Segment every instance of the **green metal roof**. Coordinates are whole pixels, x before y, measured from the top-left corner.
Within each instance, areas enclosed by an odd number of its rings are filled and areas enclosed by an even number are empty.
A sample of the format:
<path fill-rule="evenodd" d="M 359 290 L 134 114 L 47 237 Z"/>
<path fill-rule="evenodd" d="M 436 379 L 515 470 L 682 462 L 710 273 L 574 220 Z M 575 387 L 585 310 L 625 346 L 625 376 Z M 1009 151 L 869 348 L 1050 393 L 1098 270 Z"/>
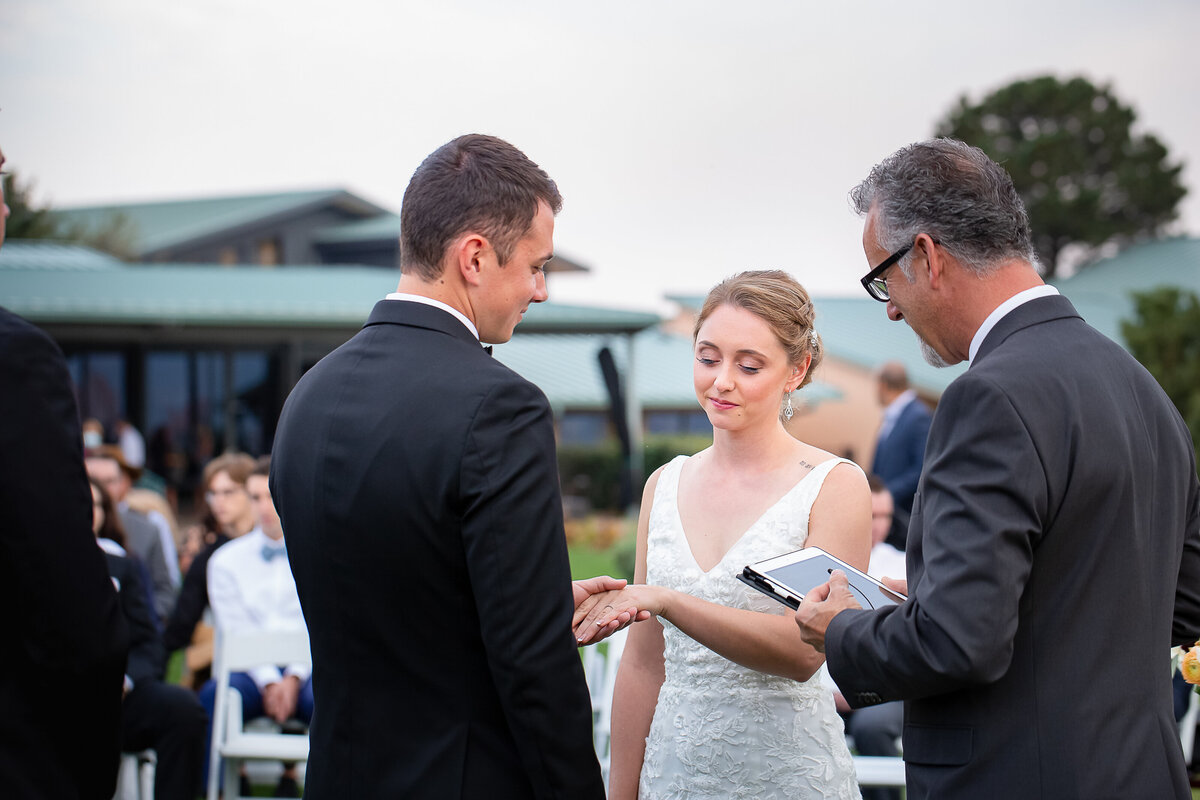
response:
<path fill-rule="evenodd" d="M 1133 319 L 1132 294 L 1160 287 L 1177 287 L 1200 294 L 1200 238 L 1181 237 L 1135 245 L 1111 258 L 1103 260 L 1069 278 L 1054 282 L 1059 291 L 1070 299 L 1088 323 L 1124 347 L 1126 345 L 1120 326 L 1122 320 Z"/>
<path fill-rule="evenodd" d="M 605 346 L 610 347 L 619 370 L 624 374 L 629 363 L 629 336 L 593 335 L 574 335 L 516 336 L 508 343 L 496 346 L 494 352 L 496 358 L 541 388 L 556 406 L 601 409 L 607 407 L 607 395 L 598 363 L 598 353 Z M 690 337 L 668 334 L 656 329 L 633 335 L 633 387 L 645 408 L 698 409 L 692 381 L 693 349 Z M 840 390 L 815 380 L 798 395 L 810 405 L 841 397 Z"/>
<path fill-rule="evenodd" d="M 391 240 L 399 240 L 401 220 L 398 214 L 385 213 L 367 219 L 323 228 L 315 235 L 313 240 L 318 243 L 334 243 Z"/>
<path fill-rule="evenodd" d="M 156 265 L 145 264 L 127 265 L 94 253 L 94 264 L 107 263 L 99 270 L 85 254 L 93 252 L 44 242 L 11 242 L 0 250 L 0 304 L 35 322 L 112 324 L 332 328 L 356 329 L 363 324 L 374 303 L 395 289 L 399 273 L 389 269 L 359 266 L 291 266 L 276 268 L 182 264 Z M 643 312 L 546 303 L 531 306 L 519 328 L 521 333 L 604 332 L 638 331 L 658 325 L 659 316 Z M 52 255 L 60 252 L 67 256 L 59 263 Z"/>
<path fill-rule="evenodd" d="M 96 230 L 112 223 L 115 218 L 123 218 L 132 226 L 136 251 L 143 254 L 178 246 L 222 232 L 325 204 L 337 204 L 353 213 L 371 215 L 383 213 L 381 208 L 340 188 L 278 193 L 81 207 L 57 209 L 53 214 L 68 226 Z"/>
<path fill-rule="evenodd" d="M 18 269 L 47 270 L 104 270 L 124 267 L 123 262 L 109 255 L 84 246 L 45 240 L 34 241 L 8 240 L 3 247 L 0 259 L 0 270 Z M 0 284 L 1 292 L 4 284 Z"/>

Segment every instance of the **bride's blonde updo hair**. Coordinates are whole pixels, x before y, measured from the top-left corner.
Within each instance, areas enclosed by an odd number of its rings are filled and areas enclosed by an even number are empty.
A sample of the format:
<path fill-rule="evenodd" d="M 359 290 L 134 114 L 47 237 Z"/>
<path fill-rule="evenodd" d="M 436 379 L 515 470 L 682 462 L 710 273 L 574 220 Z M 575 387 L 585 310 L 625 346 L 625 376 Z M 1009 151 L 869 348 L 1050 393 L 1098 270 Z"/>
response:
<path fill-rule="evenodd" d="M 709 292 L 698 316 L 693 333 L 694 343 L 704 322 L 720 306 L 729 305 L 749 311 L 767 323 L 787 353 L 789 363 L 800 364 L 811 353 L 812 361 L 798 389 L 811 382 L 813 374 L 823 355 L 823 346 L 814 326 L 815 310 L 807 291 L 789 274 L 780 270 L 753 270 L 739 273 L 724 280 Z"/>

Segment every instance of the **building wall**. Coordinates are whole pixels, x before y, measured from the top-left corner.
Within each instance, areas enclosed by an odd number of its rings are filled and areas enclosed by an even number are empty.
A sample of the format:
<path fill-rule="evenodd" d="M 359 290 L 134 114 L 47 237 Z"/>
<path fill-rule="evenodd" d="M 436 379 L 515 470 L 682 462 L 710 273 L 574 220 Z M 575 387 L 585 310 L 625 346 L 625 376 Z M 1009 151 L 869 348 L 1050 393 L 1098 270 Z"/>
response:
<path fill-rule="evenodd" d="M 877 400 L 876 382 L 871 370 L 832 358 L 826 358 L 819 367 L 815 377 L 837 388 L 843 394 L 840 399 L 823 402 L 796 415 L 788 427 L 792 434 L 803 441 L 838 455 L 852 459 L 865 469 L 869 469 L 882 412 Z"/>

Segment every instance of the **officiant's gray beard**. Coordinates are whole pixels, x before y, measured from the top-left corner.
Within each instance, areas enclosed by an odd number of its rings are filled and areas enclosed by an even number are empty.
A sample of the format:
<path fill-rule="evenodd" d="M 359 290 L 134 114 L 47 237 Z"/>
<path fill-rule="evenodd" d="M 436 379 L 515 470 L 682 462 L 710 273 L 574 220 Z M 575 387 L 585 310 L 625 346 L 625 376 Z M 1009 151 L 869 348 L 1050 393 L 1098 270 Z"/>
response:
<path fill-rule="evenodd" d="M 923 338 L 917 335 L 918 342 L 924 359 L 927 363 L 936 368 L 945 368 L 950 366 L 950 363 L 940 356 L 933 347 L 926 342 Z"/>

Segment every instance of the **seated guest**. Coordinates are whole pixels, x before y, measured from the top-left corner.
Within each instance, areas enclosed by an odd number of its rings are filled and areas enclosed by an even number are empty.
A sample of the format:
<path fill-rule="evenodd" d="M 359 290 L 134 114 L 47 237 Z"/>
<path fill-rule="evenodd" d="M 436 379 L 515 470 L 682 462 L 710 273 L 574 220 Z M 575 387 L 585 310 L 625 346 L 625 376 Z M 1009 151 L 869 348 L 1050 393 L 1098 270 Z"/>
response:
<path fill-rule="evenodd" d="M 170 563 L 177 563 L 174 541 L 168 530 L 165 536 L 149 518 L 131 508 L 126 501 L 127 494 L 140 474 L 139 470 L 127 464 L 119 447 L 105 445 L 87 451 L 85 461 L 88 475 L 100 483 L 113 500 L 126 535 L 127 550 L 144 564 L 149 573 L 157 623 L 167 618 L 175 604 L 177 587 L 171 576 Z"/>
<path fill-rule="evenodd" d="M 121 545 L 124 535 L 112 501 L 99 483 L 92 479 L 93 530 L 102 549 L 129 631 L 121 730 L 121 749 L 126 752 L 154 749 L 157 759 L 154 793 L 156 800 L 194 800 L 199 792 L 206 720 L 204 709 L 193 693 L 182 687 L 163 683 L 161 679 L 166 659 L 157 628 L 152 620 L 147 591 L 140 576 L 141 570 L 125 555 Z"/>
<path fill-rule="evenodd" d="M 176 587 L 180 586 L 182 577 L 179 547 L 181 539 L 178 522 L 171 504 L 163 494 L 152 489 L 135 486 L 127 492 L 125 499 L 128 508 L 145 515 L 158 529 L 164 544 L 164 553 L 173 582 Z"/>
<path fill-rule="evenodd" d="M 283 531 L 268 488 L 269 458 L 262 458 L 246 481 L 246 487 L 260 523 L 254 530 L 222 547 L 208 562 L 208 595 L 218 631 L 232 633 L 305 630 L 305 624 L 287 556 Z M 243 721 L 264 715 L 283 725 L 293 719 L 305 724 L 311 721 L 313 705 L 310 671 L 306 664 L 291 665 L 264 665 L 248 673 L 232 673 L 231 684 L 242 695 Z M 299 793 L 292 765 L 287 765 L 275 796 L 298 797 Z M 215 703 L 215 684 L 210 680 L 199 693 L 211 720 Z"/>
<path fill-rule="evenodd" d="M 207 675 L 211 660 L 211 645 L 203 631 L 198 634 L 197 630 L 209 605 L 207 578 L 207 562 L 216 550 L 232 539 L 247 533 L 255 527 L 255 513 L 245 489 L 246 480 L 255 466 L 254 460 L 245 453 L 227 453 L 212 460 L 204 467 L 203 484 L 209 511 L 215 521 L 218 531 L 212 543 L 191 560 L 179 597 L 167 623 L 163 639 L 168 653 L 189 646 L 197 636 L 202 642 L 197 647 L 197 655 L 189 654 L 188 669 L 202 677 Z"/>

